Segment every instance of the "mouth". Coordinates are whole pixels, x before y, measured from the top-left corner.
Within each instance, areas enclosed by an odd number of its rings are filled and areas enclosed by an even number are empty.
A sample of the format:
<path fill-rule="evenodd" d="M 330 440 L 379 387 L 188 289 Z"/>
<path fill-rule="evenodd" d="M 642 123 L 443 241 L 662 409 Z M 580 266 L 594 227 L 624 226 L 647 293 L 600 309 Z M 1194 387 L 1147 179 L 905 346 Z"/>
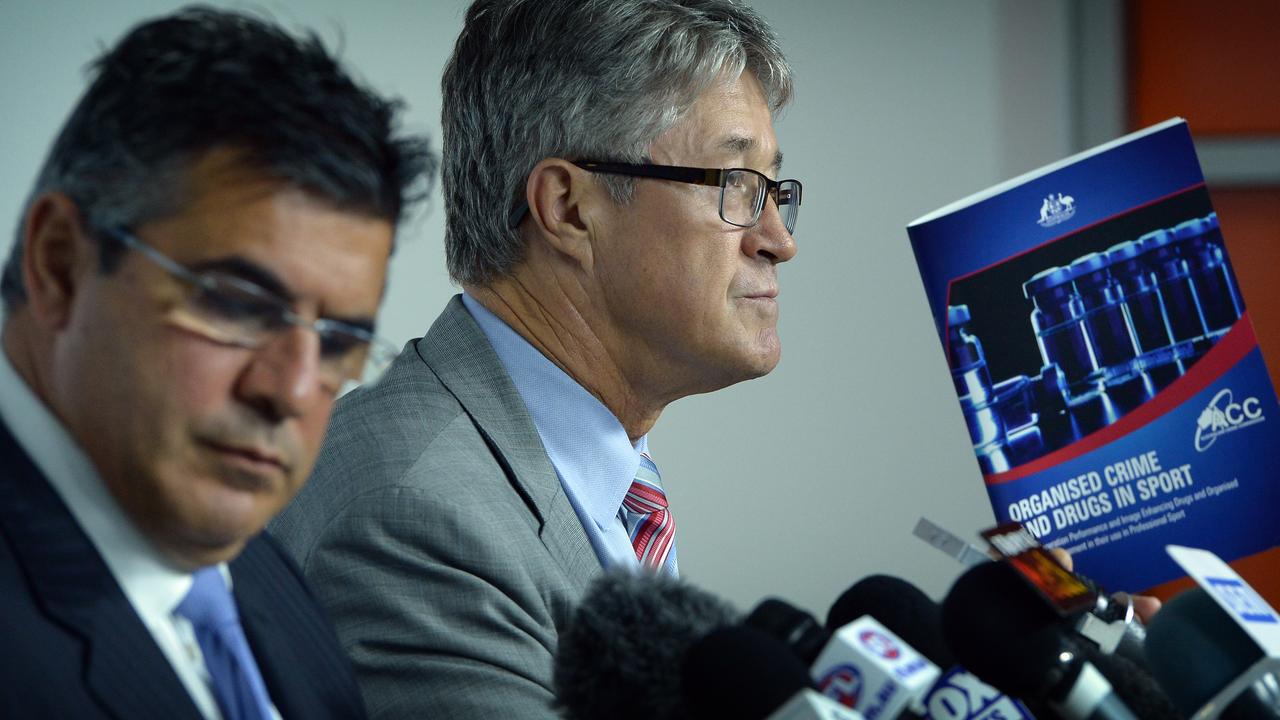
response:
<path fill-rule="evenodd" d="M 259 487 L 272 476 L 287 476 L 289 472 L 289 464 L 278 454 L 270 450 L 258 446 L 230 444 L 208 440 L 200 440 L 201 444 L 215 453 L 221 461 L 237 471 L 233 474 L 250 486 Z"/>
<path fill-rule="evenodd" d="M 746 293 L 740 296 L 742 299 L 753 300 L 775 300 L 779 293 L 778 288 L 774 287 L 758 291 Z"/>

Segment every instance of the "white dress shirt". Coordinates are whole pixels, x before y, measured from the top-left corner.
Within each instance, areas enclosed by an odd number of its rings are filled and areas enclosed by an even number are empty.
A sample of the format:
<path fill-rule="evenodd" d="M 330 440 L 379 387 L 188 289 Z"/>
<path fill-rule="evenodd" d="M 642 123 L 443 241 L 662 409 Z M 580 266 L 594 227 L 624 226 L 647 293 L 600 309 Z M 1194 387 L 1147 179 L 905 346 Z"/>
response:
<path fill-rule="evenodd" d="M 97 550 L 134 609 L 169 662 L 203 716 L 211 720 L 223 720 L 209 683 L 209 675 L 191 623 L 173 612 L 193 584 L 191 573 L 175 567 L 136 529 L 107 490 L 86 454 L 13 368 L 6 354 L 0 351 L 0 416 L 18 443 L 49 482 Z M 218 565 L 230 587 L 231 577 L 225 564 Z"/>

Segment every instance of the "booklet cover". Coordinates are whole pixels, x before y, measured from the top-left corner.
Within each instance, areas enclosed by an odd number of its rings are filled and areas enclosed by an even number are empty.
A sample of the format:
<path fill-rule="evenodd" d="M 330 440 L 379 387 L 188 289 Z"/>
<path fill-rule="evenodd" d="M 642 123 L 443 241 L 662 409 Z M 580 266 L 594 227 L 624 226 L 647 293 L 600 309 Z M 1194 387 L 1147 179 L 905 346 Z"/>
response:
<path fill-rule="evenodd" d="M 1280 409 L 1252 329 L 1185 121 L 1174 119 L 1040 169 L 950 205 L 909 224 L 908 231 L 986 488 L 999 522 L 1020 521 L 1047 546 L 1069 549 L 1080 571 L 1114 590 L 1139 591 L 1184 575 L 1163 549 L 1169 543 L 1205 548 L 1230 561 L 1280 545 Z"/>

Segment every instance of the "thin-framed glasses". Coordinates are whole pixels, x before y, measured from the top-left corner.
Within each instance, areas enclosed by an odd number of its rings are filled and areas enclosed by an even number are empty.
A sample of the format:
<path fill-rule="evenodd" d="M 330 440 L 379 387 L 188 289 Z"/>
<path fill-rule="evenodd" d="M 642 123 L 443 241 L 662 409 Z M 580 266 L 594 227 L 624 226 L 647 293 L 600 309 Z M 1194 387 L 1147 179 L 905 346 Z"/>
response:
<path fill-rule="evenodd" d="M 796 179 L 773 180 L 759 172 L 746 168 L 700 168 L 664 165 L 622 163 L 588 160 L 574 160 L 574 164 L 591 172 L 660 179 L 692 184 L 719 187 L 721 191 L 719 206 L 720 217 L 727 223 L 740 227 L 751 227 L 758 223 L 767 198 L 772 198 L 777 206 L 787 233 L 793 233 L 801 202 L 802 184 Z"/>
<path fill-rule="evenodd" d="M 106 231 L 108 237 L 139 253 L 163 269 L 188 289 L 186 296 L 170 311 L 168 319 L 179 327 L 216 342 L 256 350 L 260 349 L 296 326 L 313 330 L 319 338 L 318 374 L 322 388 L 336 395 L 350 382 L 358 382 L 366 370 L 372 373 L 381 372 L 397 354 L 395 346 L 366 329 L 346 322 L 324 318 L 309 320 L 298 315 L 282 297 L 250 281 L 218 271 L 194 271 L 169 257 L 122 227 Z"/>

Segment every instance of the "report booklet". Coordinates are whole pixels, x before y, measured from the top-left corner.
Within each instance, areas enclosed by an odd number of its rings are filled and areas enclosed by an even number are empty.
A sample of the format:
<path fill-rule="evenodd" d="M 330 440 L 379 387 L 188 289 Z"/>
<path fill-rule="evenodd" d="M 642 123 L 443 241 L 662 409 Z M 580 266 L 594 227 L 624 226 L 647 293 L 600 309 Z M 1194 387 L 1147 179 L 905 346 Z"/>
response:
<path fill-rule="evenodd" d="M 1242 298 L 1185 121 L 1172 119 L 1032 172 L 959 201 L 912 222 L 907 228 L 979 467 L 998 521 L 1019 521 L 1047 546 L 1070 550 L 1078 570 L 1114 590 L 1139 591 L 1184 575 L 1163 549 L 1171 544 L 1205 548 L 1230 562 L 1280 545 L 1280 410 Z"/>

